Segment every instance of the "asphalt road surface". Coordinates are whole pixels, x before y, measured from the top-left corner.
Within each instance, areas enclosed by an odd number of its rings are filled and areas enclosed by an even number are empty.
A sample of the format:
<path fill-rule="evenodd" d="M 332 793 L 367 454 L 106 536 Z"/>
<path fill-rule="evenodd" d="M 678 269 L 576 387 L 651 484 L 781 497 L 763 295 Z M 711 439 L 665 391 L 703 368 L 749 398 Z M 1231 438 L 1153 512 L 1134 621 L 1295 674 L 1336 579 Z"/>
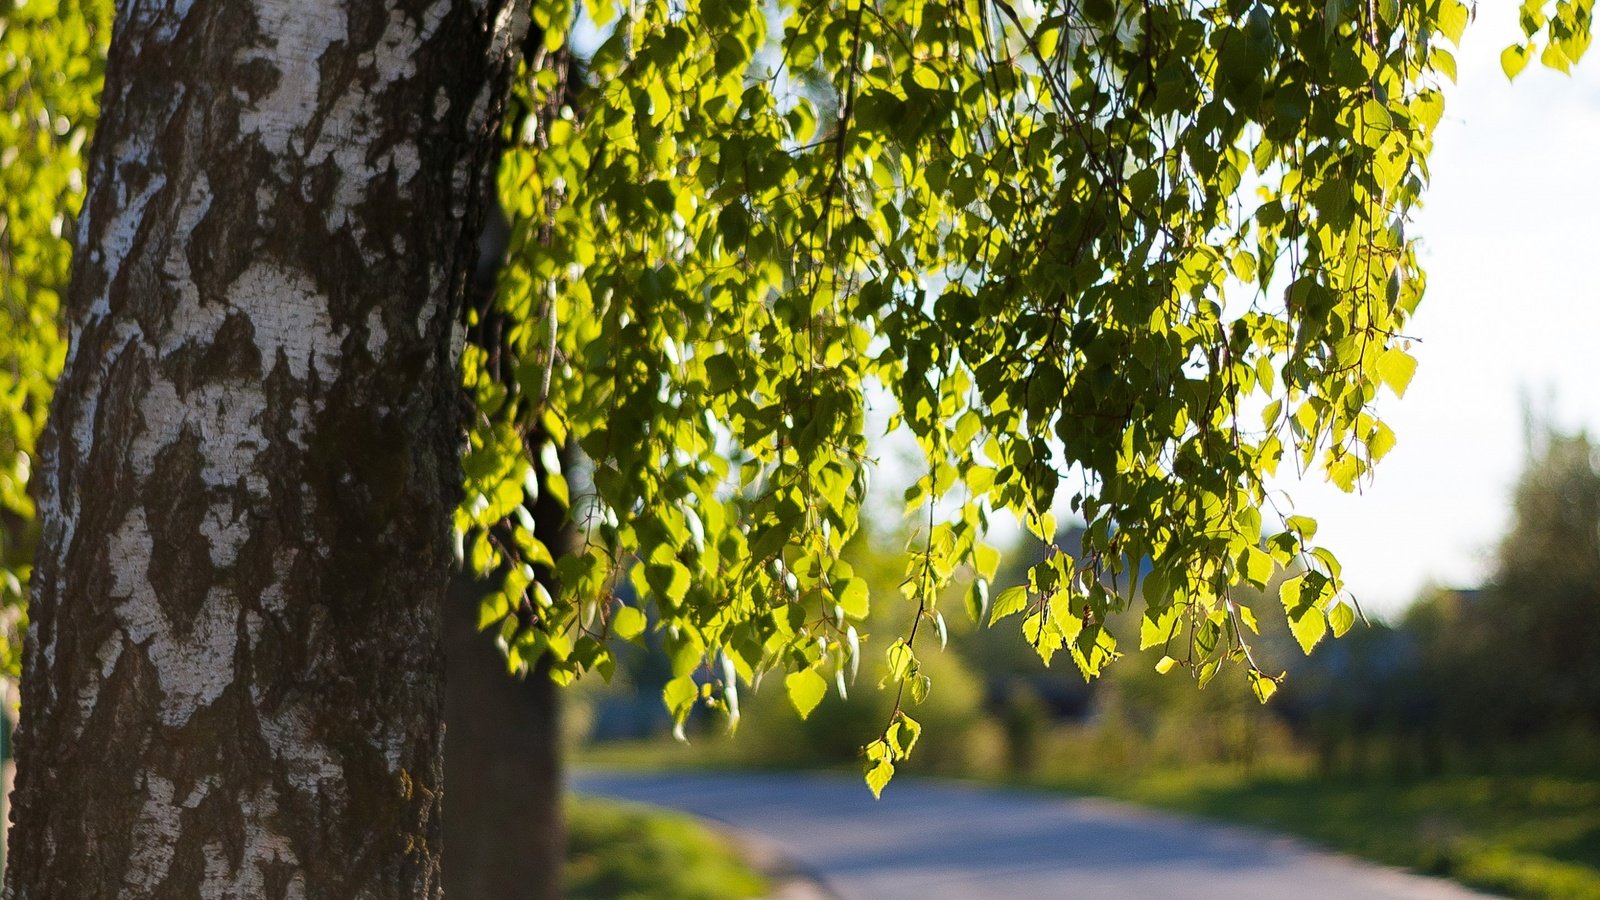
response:
<path fill-rule="evenodd" d="M 811 876 L 822 895 L 847 900 L 974 900 L 1026 898 L 1175 898 L 1179 900 L 1278 898 L 1285 900 L 1451 900 L 1482 896 L 1451 884 L 1353 860 L 1271 834 L 1094 799 L 1078 799 L 907 778 L 896 779 L 876 802 L 860 780 L 837 775 L 698 773 L 627 774 L 587 771 L 572 778 L 575 791 L 678 809 L 709 819 Z"/>

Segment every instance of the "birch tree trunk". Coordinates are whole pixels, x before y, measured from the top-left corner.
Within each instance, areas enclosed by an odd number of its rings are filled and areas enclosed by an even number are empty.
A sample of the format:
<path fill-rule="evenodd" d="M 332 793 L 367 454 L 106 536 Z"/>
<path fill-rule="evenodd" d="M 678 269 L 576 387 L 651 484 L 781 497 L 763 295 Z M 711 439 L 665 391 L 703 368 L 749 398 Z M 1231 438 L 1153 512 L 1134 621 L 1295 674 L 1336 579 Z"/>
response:
<path fill-rule="evenodd" d="M 43 531 L 25 660 L 18 782 L 5 897 L 439 897 L 442 676 L 439 611 L 450 567 L 449 512 L 458 488 L 457 304 L 474 263 L 484 183 L 517 34 L 509 0 L 255 0 L 219 3 L 152 0 L 121 5 L 69 294 L 70 348 L 41 458 L 40 507 Z"/>
<path fill-rule="evenodd" d="M 463 573 L 454 580 L 443 614 L 443 641 L 446 669 L 444 767 L 446 786 L 444 883 L 449 900 L 559 900 L 564 896 L 562 879 L 567 847 L 562 782 L 559 691 L 542 663 L 522 677 L 511 676 L 493 630 L 479 631 L 479 607 L 488 586 Z M 495 304 L 498 277 L 506 260 L 511 229 L 503 210 L 492 199 L 480 238 L 477 275 L 467 290 L 467 304 L 476 310 L 476 334 L 469 328 L 469 340 L 499 353 L 504 324 Z M 571 540 L 564 509 L 543 489 L 531 506 L 537 535 L 557 557 L 569 549 Z M 524 38 L 523 55 L 533 67 L 539 65 L 543 32 L 534 24 Z M 523 436 L 541 484 L 545 477 L 538 450 L 549 437 L 539 433 Z M 542 133 L 556 114 L 554 106 L 535 112 Z M 540 578 L 554 596 L 558 589 L 546 572 Z"/>
<path fill-rule="evenodd" d="M 493 642 L 493 635 L 477 630 L 477 609 L 482 587 L 461 578 L 443 615 L 447 666 L 444 811 L 446 826 L 444 881 L 448 900 L 558 900 L 563 896 L 561 876 L 566 852 L 560 733 L 560 691 L 541 664 L 521 678 L 508 676 L 504 654 Z"/>

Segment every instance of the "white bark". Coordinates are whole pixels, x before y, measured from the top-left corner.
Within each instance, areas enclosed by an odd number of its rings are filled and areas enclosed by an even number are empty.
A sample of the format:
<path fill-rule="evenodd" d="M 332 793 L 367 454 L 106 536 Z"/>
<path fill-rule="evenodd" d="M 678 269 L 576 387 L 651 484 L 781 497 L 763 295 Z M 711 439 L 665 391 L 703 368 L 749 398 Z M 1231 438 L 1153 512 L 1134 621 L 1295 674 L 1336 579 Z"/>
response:
<path fill-rule="evenodd" d="M 437 897 L 440 699 L 437 609 L 449 565 L 448 512 L 456 485 L 454 315 L 475 254 L 473 238 L 514 38 L 510 5 L 503 0 L 261 1 L 221 4 L 127 3 L 119 13 L 68 305 L 71 343 L 43 456 L 39 494 L 43 536 L 26 661 L 18 791 L 6 896 Z"/>

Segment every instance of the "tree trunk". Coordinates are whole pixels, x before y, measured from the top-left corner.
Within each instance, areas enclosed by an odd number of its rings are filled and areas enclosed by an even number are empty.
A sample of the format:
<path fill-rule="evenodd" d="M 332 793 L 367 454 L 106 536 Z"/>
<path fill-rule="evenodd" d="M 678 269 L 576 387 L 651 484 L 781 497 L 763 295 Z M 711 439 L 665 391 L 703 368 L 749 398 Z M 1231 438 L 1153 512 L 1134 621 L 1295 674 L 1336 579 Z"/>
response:
<path fill-rule="evenodd" d="M 449 513 L 457 490 L 458 381 L 454 343 L 459 298 L 473 268 L 483 190 L 516 36 L 508 0 L 323 0 L 208 3 L 127 2 L 117 18 L 68 303 L 71 343 L 41 455 L 41 541 L 25 660 L 18 777 L 6 897 L 439 897 L 442 698 L 439 608 L 450 568 Z"/>
<path fill-rule="evenodd" d="M 445 778 L 445 889 L 450 900 L 559 900 L 564 896 L 562 878 L 566 854 L 561 757 L 559 692 L 542 663 L 522 678 L 512 676 L 493 632 L 478 631 L 479 606 L 487 586 L 463 575 L 454 581 L 444 612 L 446 675 L 444 766 Z M 492 197 L 479 242 L 478 266 L 467 300 L 477 311 L 478 330 L 471 337 L 478 345 L 504 353 L 497 340 L 505 323 L 494 305 L 498 278 L 506 259 L 511 230 L 502 208 Z M 538 535 L 554 555 L 566 552 L 570 539 L 564 509 L 542 489 L 531 510 Z M 524 435 L 542 485 L 544 477 L 540 449 L 548 438 L 539 432 Z M 551 62 L 536 52 L 543 34 L 534 26 L 525 37 L 524 56 L 535 64 Z M 555 113 L 551 109 L 536 111 L 542 133 Z M 541 568 L 538 578 L 555 594 L 553 577 Z"/>
<path fill-rule="evenodd" d="M 508 676 L 505 658 L 490 634 L 476 630 L 479 587 L 462 578 L 445 612 L 445 648 L 447 673 L 445 758 L 446 894 L 450 900 L 557 900 L 562 896 L 561 873 L 566 859 L 560 758 L 558 689 L 540 665 L 523 678 Z"/>

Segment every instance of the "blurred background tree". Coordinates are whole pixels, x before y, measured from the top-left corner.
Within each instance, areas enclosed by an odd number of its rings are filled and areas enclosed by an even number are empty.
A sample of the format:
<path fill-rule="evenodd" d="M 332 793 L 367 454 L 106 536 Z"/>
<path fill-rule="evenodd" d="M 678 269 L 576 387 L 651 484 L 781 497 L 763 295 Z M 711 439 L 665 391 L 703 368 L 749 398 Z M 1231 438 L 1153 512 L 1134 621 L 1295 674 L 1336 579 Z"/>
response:
<path fill-rule="evenodd" d="M 1550 735 L 1564 731 L 1600 728 L 1600 480 L 1595 447 L 1586 434 L 1567 435 L 1543 424 L 1532 441 L 1527 466 L 1514 492 L 1512 525 L 1499 546 L 1493 576 L 1481 590 L 1435 591 L 1418 601 L 1404 622 L 1422 643 L 1431 689 L 1440 697 L 1445 725 L 1453 737 L 1479 746 Z"/>

